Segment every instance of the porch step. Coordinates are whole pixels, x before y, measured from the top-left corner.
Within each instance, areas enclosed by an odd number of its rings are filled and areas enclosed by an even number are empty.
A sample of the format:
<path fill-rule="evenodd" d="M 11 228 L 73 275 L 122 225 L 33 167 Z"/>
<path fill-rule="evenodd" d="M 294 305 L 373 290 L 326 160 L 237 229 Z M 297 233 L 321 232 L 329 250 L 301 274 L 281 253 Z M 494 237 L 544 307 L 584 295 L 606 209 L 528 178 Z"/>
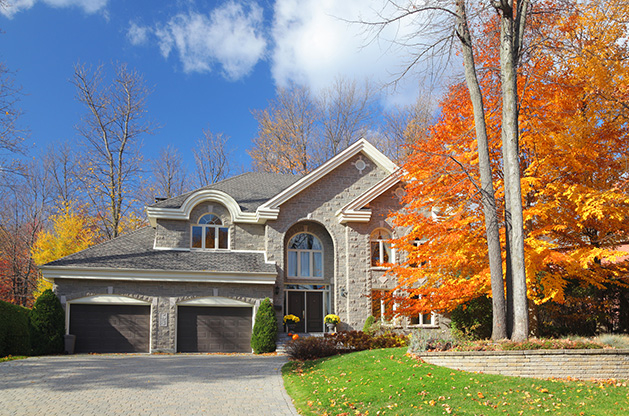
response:
<path fill-rule="evenodd" d="M 285 354 L 285 344 L 292 339 L 286 332 L 282 332 L 278 334 L 277 346 L 276 351 L 280 354 Z M 300 338 L 315 337 L 323 337 L 325 333 L 321 332 L 314 332 L 312 333 L 296 333 Z"/>

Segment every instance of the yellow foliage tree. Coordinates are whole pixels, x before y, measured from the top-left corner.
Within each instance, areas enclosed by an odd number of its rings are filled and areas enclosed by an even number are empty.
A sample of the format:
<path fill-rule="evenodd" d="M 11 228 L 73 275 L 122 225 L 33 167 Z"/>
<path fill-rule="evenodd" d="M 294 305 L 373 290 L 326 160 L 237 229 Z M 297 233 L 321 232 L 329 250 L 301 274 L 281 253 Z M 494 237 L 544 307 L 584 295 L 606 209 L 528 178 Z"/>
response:
<path fill-rule="evenodd" d="M 57 214 L 50 216 L 51 230 L 42 230 L 39 234 L 35 243 L 32 248 L 32 258 L 38 266 L 45 264 L 87 248 L 96 243 L 98 237 L 96 229 L 92 223 L 91 219 L 82 213 L 75 210 L 71 204 L 67 204 L 62 207 Z M 45 280 L 40 276 L 38 283 L 37 289 L 34 294 L 36 299 L 44 290 L 51 288 L 51 283 Z"/>

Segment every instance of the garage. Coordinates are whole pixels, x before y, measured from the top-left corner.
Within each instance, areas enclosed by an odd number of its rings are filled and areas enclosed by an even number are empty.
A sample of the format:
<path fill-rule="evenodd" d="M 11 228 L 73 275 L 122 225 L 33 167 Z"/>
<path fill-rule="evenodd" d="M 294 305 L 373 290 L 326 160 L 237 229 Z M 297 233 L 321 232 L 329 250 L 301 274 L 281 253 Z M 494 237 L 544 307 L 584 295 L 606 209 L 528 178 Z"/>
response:
<path fill-rule="evenodd" d="M 177 352 L 251 352 L 252 314 L 252 305 L 238 301 L 237 306 L 215 305 L 200 306 L 199 304 L 204 302 L 197 301 L 186 304 L 180 304 L 178 308 L 177 325 Z"/>
<path fill-rule="evenodd" d="M 118 353 L 149 352 L 150 344 L 150 305 L 126 304 L 119 304 L 78 303 L 70 305 L 69 318 L 69 333 L 76 336 L 75 353 Z"/>

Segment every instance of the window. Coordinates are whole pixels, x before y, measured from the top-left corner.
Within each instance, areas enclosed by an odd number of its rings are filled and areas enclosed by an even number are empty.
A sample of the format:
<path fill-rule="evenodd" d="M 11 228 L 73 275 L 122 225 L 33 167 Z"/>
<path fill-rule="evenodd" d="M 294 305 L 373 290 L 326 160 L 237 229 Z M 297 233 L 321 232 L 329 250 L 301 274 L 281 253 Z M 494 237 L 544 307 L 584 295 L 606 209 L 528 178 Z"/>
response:
<path fill-rule="evenodd" d="M 229 244 L 229 229 L 223 226 L 221 219 L 217 216 L 213 214 L 205 214 L 198 220 L 198 225 L 192 226 L 191 239 L 191 244 L 192 248 L 217 249 L 227 249 Z"/>
<path fill-rule="evenodd" d="M 388 291 L 384 290 L 371 290 L 372 314 L 376 320 L 383 320 L 385 321 L 393 319 L 394 307 L 392 299 L 386 297 Z"/>
<path fill-rule="evenodd" d="M 310 277 L 323 278 L 323 248 L 319 239 L 311 234 L 305 233 L 301 233 L 292 237 L 288 244 L 287 263 L 289 277 L 302 277 L 306 278 Z"/>
<path fill-rule="evenodd" d="M 390 232 L 384 229 L 378 229 L 372 232 L 370 239 L 371 249 L 371 267 L 379 267 L 386 263 L 391 263 L 395 262 L 395 254 L 389 241 L 391 238 Z"/>
<path fill-rule="evenodd" d="M 409 325 L 428 326 L 435 326 L 435 318 L 434 313 L 430 312 L 424 314 L 420 314 L 416 316 L 411 316 L 409 320 Z M 418 295 L 413 295 L 415 296 L 411 296 L 412 299 L 418 299 Z"/>

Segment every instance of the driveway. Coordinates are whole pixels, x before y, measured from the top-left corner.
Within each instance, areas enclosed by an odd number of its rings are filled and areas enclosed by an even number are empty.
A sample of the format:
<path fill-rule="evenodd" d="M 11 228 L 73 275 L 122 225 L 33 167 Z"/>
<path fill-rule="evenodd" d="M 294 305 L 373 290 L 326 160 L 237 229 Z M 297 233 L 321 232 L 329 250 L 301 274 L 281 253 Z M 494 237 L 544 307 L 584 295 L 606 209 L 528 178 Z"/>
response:
<path fill-rule="evenodd" d="M 37 357 L 0 363 L 0 415 L 62 415 L 248 415 L 297 415 L 296 411 L 284 389 L 280 369 L 286 361 L 285 356 L 256 356 L 249 354 L 225 355 L 84 355 L 49 357 Z"/>

